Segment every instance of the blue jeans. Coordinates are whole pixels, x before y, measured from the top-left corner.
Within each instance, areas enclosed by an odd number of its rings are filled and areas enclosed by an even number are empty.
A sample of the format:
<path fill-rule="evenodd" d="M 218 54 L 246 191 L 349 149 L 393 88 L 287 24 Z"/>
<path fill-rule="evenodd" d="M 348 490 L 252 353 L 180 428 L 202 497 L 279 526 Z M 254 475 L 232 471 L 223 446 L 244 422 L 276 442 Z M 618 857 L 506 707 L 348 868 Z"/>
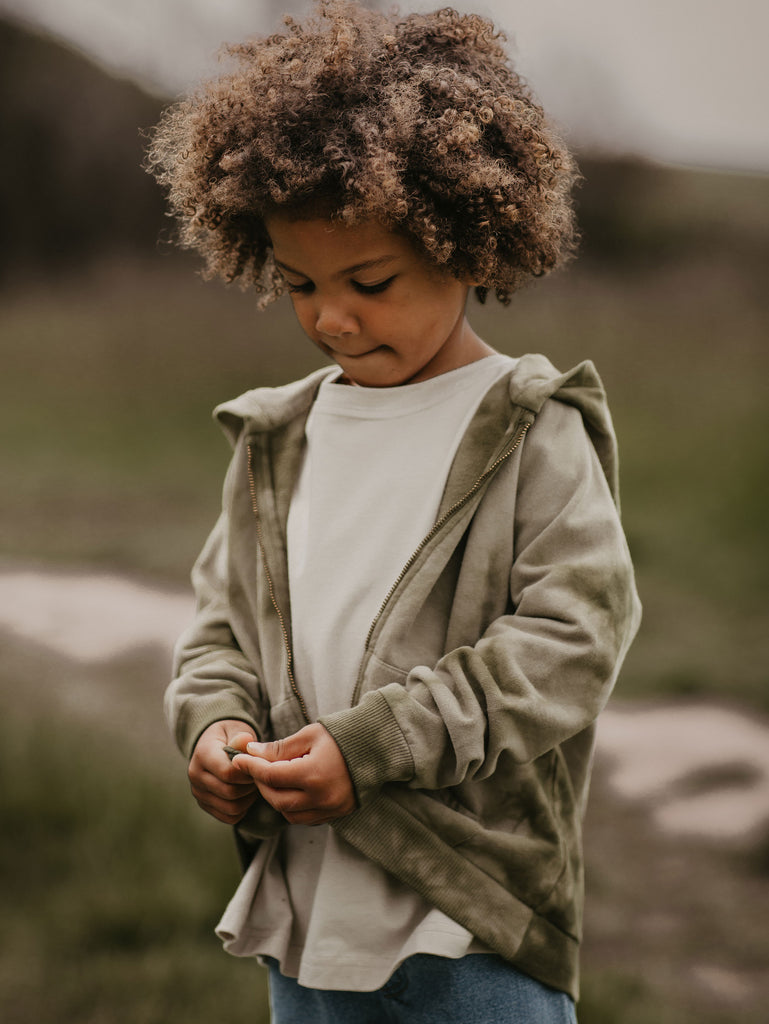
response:
<path fill-rule="evenodd" d="M 301 987 L 294 979 L 283 977 L 274 961 L 270 966 L 270 999 L 273 1024 L 576 1024 L 574 1004 L 568 995 L 550 988 L 523 974 L 496 955 L 470 954 L 457 960 L 426 954 L 417 954 L 405 960 L 382 988 L 372 992 L 327 991 Z"/>

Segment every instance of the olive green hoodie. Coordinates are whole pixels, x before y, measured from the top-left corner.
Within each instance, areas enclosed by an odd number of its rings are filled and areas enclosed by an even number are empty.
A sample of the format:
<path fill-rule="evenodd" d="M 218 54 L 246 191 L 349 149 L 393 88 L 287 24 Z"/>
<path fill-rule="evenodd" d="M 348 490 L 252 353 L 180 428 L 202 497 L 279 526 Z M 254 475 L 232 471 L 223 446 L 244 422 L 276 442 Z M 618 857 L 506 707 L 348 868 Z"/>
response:
<path fill-rule="evenodd" d="M 397 578 L 370 629 L 351 708 L 321 718 L 345 757 L 356 790 L 357 809 L 332 824 L 339 834 L 522 970 L 551 986 L 578 995 L 578 958 L 583 900 L 581 824 L 588 788 L 596 719 L 608 698 L 641 615 L 618 511 L 616 444 L 601 382 L 589 361 L 562 375 L 542 356 L 524 356 L 486 395 L 463 437 L 448 478 L 437 521 Z M 189 757 L 200 733 L 217 719 L 243 719 L 264 739 L 284 738 L 306 724 L 306 709 L 292 672 L 286 526 L 289 504 L 303 453 L 305 420 L 320 382 L 330 368 L 283 388 L 254 390 L 218 408 L 217 415 L 234 446 L 220 518 L 193 571 L 199 613 L 177 646 L 174 678 L 165 705 L 180 748 Z M 260 800 L 241 824 L 240 837 L 252 849 L 286 822 Z"/>

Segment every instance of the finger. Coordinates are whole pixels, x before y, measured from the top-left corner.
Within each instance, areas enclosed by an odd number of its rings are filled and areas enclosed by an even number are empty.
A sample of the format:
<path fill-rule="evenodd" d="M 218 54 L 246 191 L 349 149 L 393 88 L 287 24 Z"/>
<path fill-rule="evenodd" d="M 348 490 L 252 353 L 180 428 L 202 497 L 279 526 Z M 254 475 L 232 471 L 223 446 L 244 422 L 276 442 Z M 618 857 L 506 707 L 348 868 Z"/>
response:
<path fill-rule="evenodd" d="M 225 745 L 222 749 L 228 760 L 229 764 L 226 768 L 221 767 L 222 763 L 220 760 L 219 776 L 227 779 L 231 779 L 234 784 L 248 784 L 244 781 L 247 779 L 249 784 L 253 785 L 250 774 L 244 769 L 243 764 L 237 765 L 233 763 L 236 757 L 240 755 L 245 755 L 244 751 L 236 747 Z"/>
<path fill-rule="evenodd" d="M 245 722 L 234 720 L 226 720 L 213 723 L 201 733 L 195 745 L 193 756 L 198 755 L 205 759 L 212 757 L 217 757 L 223 745 L 231 744 L 245 750 L 246 743 L 257 738 L 253 730 Z"/>
<path fill-rule="evenodd" d="M 258 788 L 259 794 L 276 810 L 282 814 L 311 809 L 312 803 L 307 794 L 300 790 L 292 789 L 277 789 L 261 784 Z"/>
<path fill-rule="evenodd" d="M 273 789 L 267 786 L 259 786 L 259 791 L 262 797 L 291 824 L 304 824 L 309 825 L 326 823 L 344 815 L 353 809 L 339 803 L 316 803 L 312 795 L 300 790 Z"/>
<path fill-rule="evenodd" d="M 247 782 L 239 782 L 231 783 L 221 780 L 215 776 L 208 774 L 203 777 L 192 781 L 193 787 L 202 792 L 209 792 L 219 799 L 227 801 L 236 801 L 253 795 L 255 791 L 255 782 L 249 777 Z"/>
<path fill-rule="evenodd" d="M 190 785 L 194 792 L 209 793 L 218 799 L 226 801 L 234 801 L 242 799 L 254 794 L 256 784 L 249 776 L 247 782 L 230 782 L 222 779 L 210 772 L 198 772 L 189 774 Z"/>
<path fill-rule="evenodd" d="M 335 817 L 350 813 L 355 807 L 354 793 L 347 777 L 329 780 L 319 773 L 312 757 L 272 763 L 256 758 L 241 757 L 237 760 L 246 764 L 249 773 L 266 799 L 280 812 L 311 809 L 332 813 Z M 295 796 L 302 793 L 303 799 L 298 802 Z M 284 798 L 278 797 L 283 792 Z"/>
<path fill-rule="evenodd" d="M 207 758 L 195 754 L 188 767 L 188 776 L 192 784 L 202 789 L 209 789 L 224 797 L 236 797 L 253 788 L 253 780 L 248 773 L 231 764 L 228 757 L 223 752 L 217 751 L 214 757 Z"/>
<path fill-rule="evenodd" d="M 193 755 L 188 768 L 188 773 L 191 779 L 197 780 L 201 785 L 210 784 L 212 778 L 224 784 L 236 786 L 246 786 L 253 785 L 250 775 L 232 763 L 222 744 L 217 744 L 212 747 L 197 751 Z"/>
<path fill-rule="evenodd" d="M 203 802 L 198 801 L 198 805 L 200 809 L 224 825 L 235 826 L 244 818 L 247 811 L 237 812 L 233 812 L 229 809 L 222 809 L 216 806 L 209 805 Z"/>
<path fill-rule="evenodd" d="M 251 777 L 257 785 L 262 785 L 275 789 L 302 790 L 311 785 L 311 778 L 303 759 L 281 760 L 273 762 L 265 760 L 258 756 L 246 756 L 237 756 L 232 763 Z"/>
<path fill-rule="evenodd" d="M 228 800 L 220 798 L 208 791 L 200 791 L 193 788 L 192 793 L 198 804 L 202 809 L 220 821 L 229 824 L 235 824 L 244 817 L 256 798 L 256 792 L 237 800 Z"/>
<path fill-rule="evenodd" d="M 228 743 L 232 746 L 239 749 L 244 750 L 248 743 L 256 740 L 256 737 L 253 731 L 242 729 L 228 739 Z"/>
<path fill-rule="evenodd" d="M 252 732 L 246 732 L 241 730 L 237 733 L 228 739 L 227 743 L 223 747 L 224 751 L 231 760 L 238 752 L 245 753 L 248 744 L 256 739 Z"/>
<path fill-rule="evenodd" d="M 247 753 L 271 762 L 288 761 L 302 757 L 311 751 L 309 737 L 304 729 L 296 733 L 281 739 L 269 742 L 249 742 L 247 746 Z"/>

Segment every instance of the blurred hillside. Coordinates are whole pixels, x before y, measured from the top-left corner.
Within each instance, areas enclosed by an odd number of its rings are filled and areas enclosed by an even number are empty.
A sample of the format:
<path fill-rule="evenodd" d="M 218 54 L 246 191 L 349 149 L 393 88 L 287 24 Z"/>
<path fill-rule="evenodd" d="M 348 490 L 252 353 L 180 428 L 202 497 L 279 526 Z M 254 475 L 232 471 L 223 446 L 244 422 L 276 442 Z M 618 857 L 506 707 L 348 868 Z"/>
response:
<path fill-rule="evenodd" d="M 79 272 L 111 256 L 151 255 L 165 227 L 160 192 L 141 168 L 144 144 L 141 133 L 157 121 L 163 104 L 128 81 L 116 79 L 79 54 L 20 25 L 0 20 L 0 131 L 7 158 L 0 163 L 0 214 L 5 242 L 0 251 L 0 283 L 37 275 Z M 755 260 L 756 276 L 765 274 L 769 257 L 769 204 L 755 201 L 767 197 L 762 179 L 669 169 L 637 161 L 597 160 L 583 154 L 581 162 L 585 180 L 578 196 L 584 239 L 582 260 L 619 270 L 710 256 L 722 262 L 738 254 L 748 266 Z"/>
<path fill-rule="evenodd" d="M 162 223 L 162 203 L 153 182 L 139 169 L 143 146 L 139 130 L 155 123 L 161 106 L 131 83 L 112 78 L 84 58 L 59 45 L 11 23 L 0 21 L 0 137 L 3 141 L 3 158 L 0 162 L 0 222 L 3 226 L 3 244 L 0 250 L 0 283 L 34 274 L 81 270 L 109 253 L 132 254 L 151 251 Z"/>

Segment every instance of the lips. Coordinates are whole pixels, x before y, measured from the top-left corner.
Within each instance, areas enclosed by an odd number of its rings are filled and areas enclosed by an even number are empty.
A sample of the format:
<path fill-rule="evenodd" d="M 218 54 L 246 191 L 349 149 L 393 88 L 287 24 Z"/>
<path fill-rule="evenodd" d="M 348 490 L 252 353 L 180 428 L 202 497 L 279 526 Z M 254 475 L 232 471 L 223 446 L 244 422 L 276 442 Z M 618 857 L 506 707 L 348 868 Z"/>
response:
<path fill-rule="evenodd" d="M 326 345 L 329 354 L 335 358 L 339 358 L 355 360 L 363 358 L 383 349 L 385 346 L 376 346 L 368 350 L 360 352 L 346 352 Z"/>

